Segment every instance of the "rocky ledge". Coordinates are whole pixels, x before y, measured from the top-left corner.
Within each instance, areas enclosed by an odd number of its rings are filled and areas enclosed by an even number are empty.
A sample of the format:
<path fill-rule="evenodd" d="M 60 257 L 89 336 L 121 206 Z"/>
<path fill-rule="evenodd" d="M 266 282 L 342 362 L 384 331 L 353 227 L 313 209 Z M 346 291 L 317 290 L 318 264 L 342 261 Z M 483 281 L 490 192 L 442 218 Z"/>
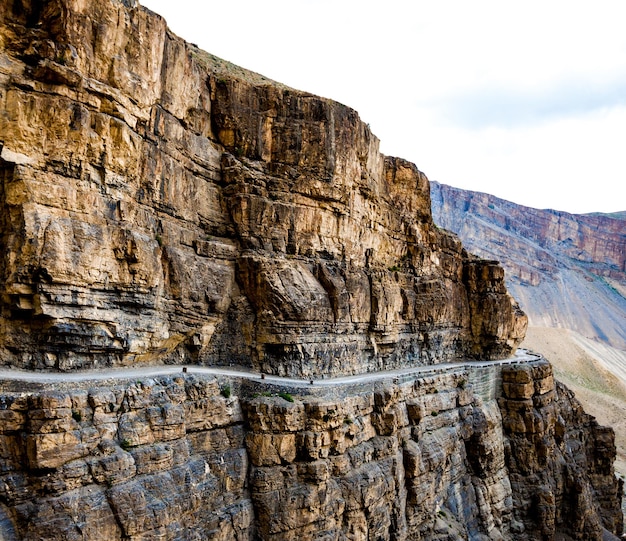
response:
<path fill-rule="evenodd" d="M 9 1 L 0 14 L 0 363 L 26 368 L 63 370 L 144 363 L 241 364 L 269 373 L 298 376 L 346 374 L 471 357 L 502 358 L 513 352 L 525 333 L 526 318 L 505 289 L 502 269 L 496 262 L 469 256 L 456 238 L 432 223 L 428 179 L 411 163 L 379 154 L 378 141 L 354 111 L 340 104 L 285 87 L 216 58 L 170 33 L 163 18 L 134 3 L 111 0 Z"/>
<path fill-rule="evenodd" d="M 398 540 L 546 540 L 556 538 L 590 541 L 608 540 L 621 532 L 620 483 L 611 468 L 615 453 L 612 430 L 598 426 L 563 386 L 555 384 L 550 364 L 542 360 L 508 365 L 492 364 L 476 370 L 456 369 L 395 384 L 373 385 L 370 390 L 339 387 L 327 396 L 299 396 L 267 387 L 260 395 L 245 382 L 186 374 L 127 382 L 108 387 L 72 384 L 64 389 L 0 393 L 0 538 L 7 540 L 157 539 L 178 540 Z M 479 392 L 479 380 L 502 381 L 489 392 Z"/>

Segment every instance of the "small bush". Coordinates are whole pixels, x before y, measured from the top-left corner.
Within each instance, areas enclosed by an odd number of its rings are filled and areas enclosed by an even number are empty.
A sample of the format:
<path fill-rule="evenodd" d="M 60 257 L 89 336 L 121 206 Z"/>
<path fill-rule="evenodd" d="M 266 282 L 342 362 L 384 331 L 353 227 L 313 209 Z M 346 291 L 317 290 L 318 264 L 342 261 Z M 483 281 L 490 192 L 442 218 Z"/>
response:
<path fill-rule="evenodd" d="M 125 439 L 120 442 L 120 446 L 123 450 L 127 450 L 126 451 L 132 447 L 131 442 L 127 439 Z"/>
<path fill-rule="evenodd" d="M 438 414 L 438 412 L 436 411 L 432 411 L 431 414 L 431 416 L 436 417 Z"/>
<path fill-rule="evenodd" d="M 77 422 L 81 422 L 82 420 L 82 415 L 81 411 L 77 410 L 73 410 L 72 413 L 72 418 Z"/>
<path fill-rule="evenodd" d="M 225 385 L 221 390 L 221 395 L 225 398 L 230 398 L 231 394 L 231 386 L 229 385 Z"/>
<path fill-rule="evenodd" d="M 279 391 L 278 396 L 289 402 L 294 402 L 292 395 L 286 392 L 280 392 Z"/>
<path fill-rule="evenodd" d="M 458 388 L 463 390 L 464 389 L 465 389 L 467 383 L 465 379 L 463 379 L 459 381 L 457 385 Z"/>

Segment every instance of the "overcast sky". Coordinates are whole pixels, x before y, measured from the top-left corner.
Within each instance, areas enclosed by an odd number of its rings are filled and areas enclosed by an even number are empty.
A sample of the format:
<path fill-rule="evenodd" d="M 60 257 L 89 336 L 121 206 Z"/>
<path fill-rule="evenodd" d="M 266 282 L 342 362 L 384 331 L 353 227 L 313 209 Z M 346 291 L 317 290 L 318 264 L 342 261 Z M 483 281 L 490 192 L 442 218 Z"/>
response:
<path fill-rule="evenodd" d="M 576 213 L 626 210 L 626 0 L 514 1 L 496 0 L 390 0 L 375 2 L 364 0 L 139 0 L 142 4 L 164 16 L 175 33 L 215 55 L 296 88 L 336 100 L 356 109 L 381 141 L 381 152 L 411 160 L 432 180 L 467 189 L 482 191 L 531 207 L 557 209 Z"/>

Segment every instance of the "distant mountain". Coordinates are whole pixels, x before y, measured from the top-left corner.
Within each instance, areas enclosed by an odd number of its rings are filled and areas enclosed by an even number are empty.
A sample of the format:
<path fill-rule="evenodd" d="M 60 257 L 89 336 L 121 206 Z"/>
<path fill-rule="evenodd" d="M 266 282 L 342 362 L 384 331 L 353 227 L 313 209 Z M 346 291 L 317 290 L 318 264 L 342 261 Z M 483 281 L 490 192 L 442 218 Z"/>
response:
<path fill-rule="evenodd" d="M 500 260 L 506 271 L 508 288 L 529 317 L 530 325 L 540 327 L 559 327 L 571 329 L 588 338 L 602 341 L 618 349 L 626 350 L 626 213 L 576 215 L 558 211 L 528 208 L 487 194 L 459 189 L 431 181 L 432 212 L 435 223 L 458 234 L 467 249 L 483 257 Z"/>

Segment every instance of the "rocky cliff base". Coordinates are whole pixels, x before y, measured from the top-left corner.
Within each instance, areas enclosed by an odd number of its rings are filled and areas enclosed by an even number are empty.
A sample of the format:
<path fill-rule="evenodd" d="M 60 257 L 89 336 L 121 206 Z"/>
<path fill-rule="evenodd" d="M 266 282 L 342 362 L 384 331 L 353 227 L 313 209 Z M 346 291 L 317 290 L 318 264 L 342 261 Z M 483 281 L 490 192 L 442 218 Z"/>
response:
<path fill-rule="evenodd" d="M 320 539 L 329 540 L 479 540 L 546 540 L 562 534 L 576 540 L 602 540 L 621 533 L 620 486 L 611 468 L 615 455 L 612 430 L 598 426 L 564 386 L 555 383 L 549 363 L 539 362 L 486 367 L 477 371 L 451 370 L 405 382 L 363 389 L 335 388 L 329 396 L 294 395 L 265 386 L 261 395 L 246 383 L 188 374 L 124 383 L 111 387 L 70 386 L 62 390 L 3 391 L 0 397 L 0 535 L 7 540 L 151 539 L 272 540 Z"/>

